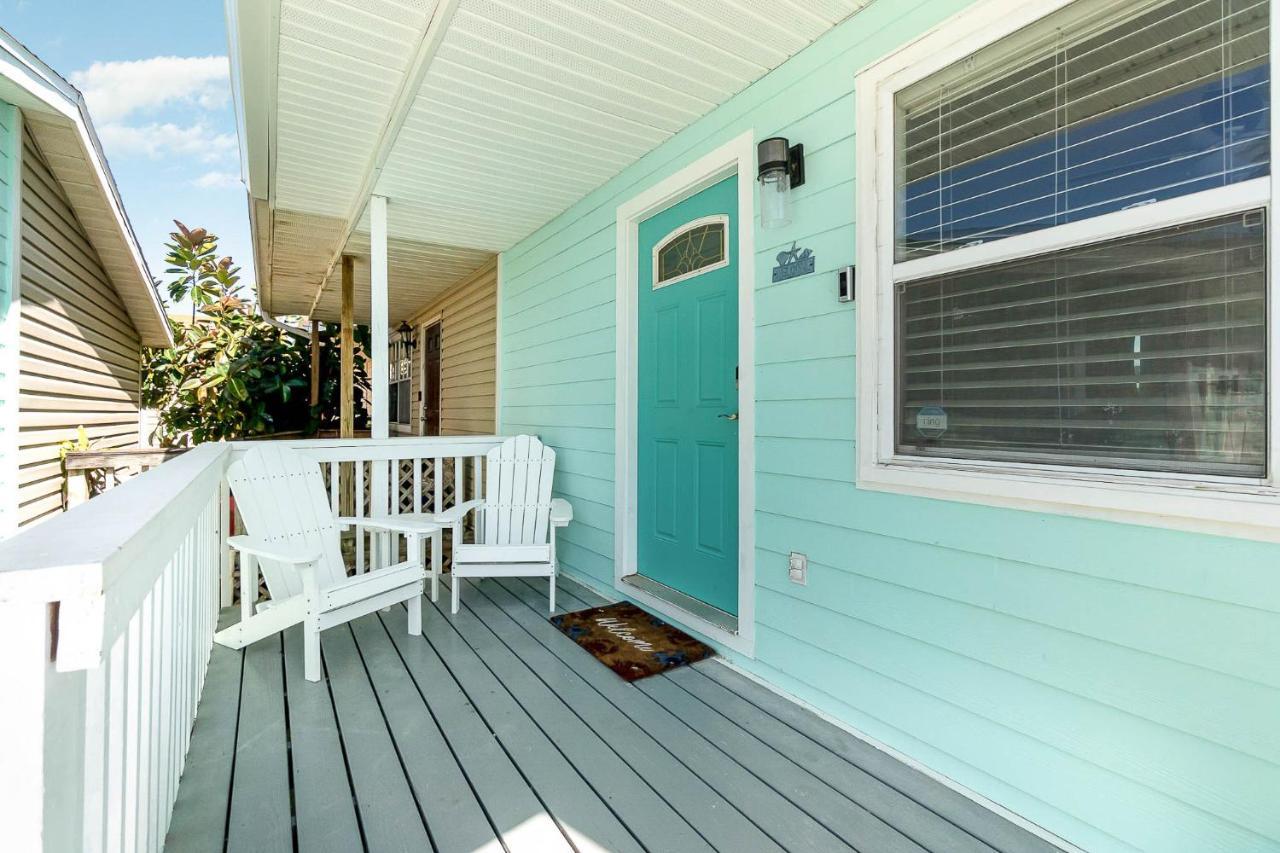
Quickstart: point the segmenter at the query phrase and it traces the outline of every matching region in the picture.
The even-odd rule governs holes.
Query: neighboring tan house
[[[399,331],[391,336],[390,369],[391,392],[389,410],[391,433],[401,435],[465,435],[488,434],[495,431],[496,302],[496,261],[490,261],[414,315],[407,323],[413,330],[408,337]]]
[[[106,449],[138,445],[141,347],[172,343],[161,304],[79,91],[0,29],[0,536],[61,511],[63,483],[59,446],[84,427],[94,447]]]

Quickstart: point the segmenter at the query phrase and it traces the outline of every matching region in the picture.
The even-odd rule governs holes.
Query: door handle
[[[731,413],[723,413],[716,416],[720,418],[732,421],[736,421],[740,418],[737,412]]]

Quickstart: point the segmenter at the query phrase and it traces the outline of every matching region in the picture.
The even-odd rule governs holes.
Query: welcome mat
[[[627,601],[551,617],[550,621],[563,633],[624,679],[630,682],[709,657],[715,653],[711,648]]]

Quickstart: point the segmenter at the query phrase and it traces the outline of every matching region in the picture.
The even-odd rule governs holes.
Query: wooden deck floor
[[[485,580],[464,589],[464,609],[455,619],[426,601],[423,638],[409,637],[402,606],[323,633],[326,681],[310,685],[302,677],[302,638],[296,629],[236,653],[216,646],[166,847],[172,853],[234,851],[676,851],[1037,851],[1053,849],[1043,841],[712,660],[628,685],[556,631],[546,620],[545,587],[534,582]],[[560,601],[568,611],[600,603],[593,594],[566,582]]]

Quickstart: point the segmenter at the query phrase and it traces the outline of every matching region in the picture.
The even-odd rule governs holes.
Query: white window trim
[[[1101,216],[1041,232],[1016,236],[897,264],[897,278],[917,279],[960,268],[994,263],[1249,209],[1268,209],[1268,439],[1266,479],[1247,479],[1026,463],[976,461],[897,454],[895,444],[893,273],[895,229],[894,140],[894,93],[1069,4],[1074,0],[985,0],[946,20],[910,44],[863,69],[856,78],[858,129],[856,174],[870,178],[858,181],[856,242],[859,279],[857,330],[857,484],[858,488],[1261,539],[1280,542],[1280,329],[1275,316],[1280,294],[1272,262],[1280,245],[1270,200],[1276,196],[1280,146],[1274,95],[1271,116],[1271,176]],[[1280,0],[1271,7],[1271,54],[1275,57],[1280,19]]]
[[[652,290],[658,290],[715,270],[729,266],[728,239],[729,216],[721,214],[714,214],[684,223],[671,231],[656,243],[652,251]],[[721,260],[666,280],[659,280],[659,258],[661,253],[671,242],[696,228],[717,223],[723,226],[721,233]]]

